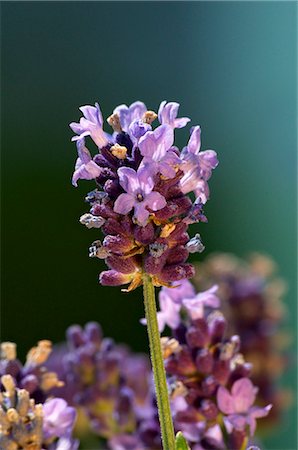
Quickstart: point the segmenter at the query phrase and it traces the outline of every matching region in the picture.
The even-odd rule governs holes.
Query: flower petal
[[[228,414],[233,414],[235,411],[233,398],[226,388],[225,389],[222,385],[218,388],[217,395],[217,404],[219,408],[223,413]]]
[[[147,223],[150,212],[146,209],[146,205],[145,202],[135,203],[134,214],[134,216],[141,226],[145,226]]]
[[[256,395],[256,391],[250,379],[246,378],[241,378],[234,383],[231,392],[234,402],[235,412],[240,413],[246,413],[255,400]]]
[[[127,167],[120,167],[117,172],[119,177],[119,181],[124,190],[130,194],[134,194],[136,192],[140,189],[140,185],[139,180],[137,173],[134,169]]]
[[[200,150],[201,144],[201,130],[200,126],[196,126],[191,129],[191,134],[187,147],[189,152],[196,154],[198,154]]]
[[[122,193],[116,200],[114,206],[114,211],[120,214],[126,214],[132,210],[136,202],[134,196],[130,194]]]
[[[150,208],[151,210],[156,211],[161,209],[165,207],[166,205],[166,199],[159,193],[155,191],[153,191],[148,194],[145,199],[146,206]]]

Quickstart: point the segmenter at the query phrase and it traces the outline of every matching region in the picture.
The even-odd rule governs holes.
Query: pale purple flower
[[[186,245],[186,249],[191,253],[201,253],[204,251],[205,247],[202,242],[201,237],[199,233],[197,233]]]
[[[212,150],[207,150],[203,152],[200,152],[201,142],[201,130],[199,126],[194,126],[187,146],[181,151],[181,158],[183,162],[181,166],[184,173],[180,183],[182,191],[184,194],[194,191],[197,197],[199,197],[203,203],[206,203],[209,196],[209,189],[207,183],[207,181],[210,177],[214,168],[218,165],[217,153]]]
[[[69,437],[73,427],[76,417],[76,412],[75,408],[68,406],[66,401],[60,398],[53,398],[45,403],[43,406],[44,419],[43,422],[43,431],[45,439],[49,439],[53,437]]]
[[[257,390],[248,378],[241,378],[234,383],[231,390],[231,394],[225,387],[220,386],[217,392],[217,403],[220,410],[228,416],[224,418],[225,427],[230,434],[234,428],[237,430],[244,430],[245,426],[248,425],[250,429],[250,435],[253,436],[256,428],[256,419],[267,416],[272,406],[271,404],[263,408],[259,407],[254,407],[252,406],[256,398]]]
[[[148,208],[154,211],[160,210],[166,206],[166,200],[160,193],[153,191],[154,185],[154,181],[149,175],[147,169],[139,169],[137,172],[131,168],[123,167],[118,169],[119,183],[126,192],[121,194],[120,195],[115,202],[114,207],[114,211],[120,214],[127,214],[134,208],[134,219],[142,226],[146,225],[150,214]]]
[[[84,179],[89,180],[94,179],[100,175],[102,170],[92,159],[91,155],[89,151],[86,147],[83,138],[76,141],[78,156],[75,166],[75,170],[72,179],[72,184],[77,187],[77,181],[80,179]]]
[[[138,140],[147,133],[147,132],[152,130],[152,129],[151,125],[147,123],[140,119],[138,120],[134,120],[129,126],[129,132],[130,136],[136,140]]]
[[[162,289],[159,295],[159,300],[160,310],[157,314],[158,323],[160,333],[164,330],[165,326],[167,325],[173,329],[179,328],[180,320],[180,316],[181,304],[173,302],[170,296],[166,294]]]
[[[170,125],[173,129],[176,128],[181,128],[185,126],[190,120],[189,118],[185,117],[181,118],[177,118],[179,106],[180,106],[179,103],[173,102],[162,101],[159,107],[158,114],[158,118],[160,123],[162,124],[166,124]]]
[[[192,320],[195,320],[203,317],[204,313],[204,307],[217,308],[220,306],[220,302],[219,298],[215,294],[219,286],[216,285],[205,291],[198,294],[191,298],[184,298],[182,301],[183,306],[185,307],[188,313]]]
[[[84,117],[81,118],[79,123],[73,122],[69,124],[70,128],[79,136],[75,136],[71,139],[74,141],[81,139],[86,136],[90,135],[93,140],[98,147],[104,147],[108,142],[107,136],[102,127],[103,125],[103,119],[101,111],[98,103],[96,103],[95,106],[86,105],[79,108],[82,113]]]
[[[174,283],[172,288],[163,287],[160,292],[163,292],[167,294],[171,299],[174,303],[177,303],[181,305],[182,300],[185,298],[193,298],[195,295],[195,290],[191,282],[186,279],[181,280]]]
[[[159,172],[164,176],[168,178],[174,178],[176,174],[175,166],[181,163],[181,161],[177,154],[171,149],[174,141],[174,134],[172,128],[167,125],[161,125],[153,131],[149,131],[140,139],[139,144],[140,151],[144,158],[141,165],[145,167],[154,175]]]
[[[143,116],[147,110],[146,106],[143,102],[137,101],[133,103],[129,106],[129,107],[125,104],[120,105],[114,109],[113,114],[117,114],[119,116],[121,127],[123,131],[128,132],[130,124],[134,121],[142,119]]]
[[[163,332],[166,325],[174,329],[178,328],[180,321],[180,316],[181,304],[173,302],[170,296],[166,294],[162,288],[159,294],[159,301],[160,311],[157,312],[158,327],[161,334]],[[140,322],[144,325],[148,324],[145,318],[142,318]]]

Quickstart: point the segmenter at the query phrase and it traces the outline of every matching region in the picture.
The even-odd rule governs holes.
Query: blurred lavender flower
[[[91,205],[90,216],[84,215],[82,220],[89,227],[100,227],[105,237],[98,247],[99,251],[91,252],[91,256],[105,259],[110,270],[100,273],[101,284],[113,286],[130,283],[127,292],[142,284],[144,272],[149,275],[155,286],[170,286],[176,281],[194,276],[193,266],[187,262],[189,252],[202,251],[203,247],[201,242],[190,240],[187,230],[189,224],[207,221],[202,208],[207,199],[207,181],[217,164],[216,154],[212,151],[199,153],[199,144],[196,131],[192,134],[188,146],[181,152],[174,145],[174,129],[187,125],[189,118],[177,118],[179,104],[172,102],[162,102],[159,109],[159,120],[161,125],[153,130],[152,125],[157,116],[141,102],[135,102],[129,106],[125,105],[117,106],[108,120],[114,131],[112,139],[108,139],[102,128],[103,121],[99,106],[81,108],[84,116],[78,124],[71,123],[71,128],[80,136],[73,138],[78,141],[79,156],[72,181],[76,185],[78,179],[95,179],[102,197],[86,196]],[[84,139],[88,134],[98,147],[99,152],[92,158],[84,143]],[[195,191],[197,198],[194,204],[186,194]]]
[[[65,387],[59,391],[68,403],[82,411],[89,421],[93,432],[100,436],[111,440],[111,448],[116,448],[126,434],[139,433],[139,428],[147,429],[152,421],[157,422],[157,411],[153,395],[152,377],[149,359],[145,355],[132,355],[126,347],[114,344],[111,339],[103,338],[101,328],[97,323],[89,322],[84,329],[77,325],[71,326],[67,331],[67,345],[54,350],[47,365],[52,369],[59,370],[59,375],[65,382]],[[58,411],[61,407],[61,413],[66,423],[70,416],[62,404],[58,404]],[[157,425],[156,435],[151,438],[160,444],[159,429]],[[130,442],[137,438],[128,438],[124,437],[124,441]],[[78,433],[80,428],[80,423],[78,423]]]
[[[46,402],[43,407],[43,412],[44,416],[43,423],[43,427],[44,439],[50,439],[57,436],[60,437],[66,436],[70,436],[73,428],[76,416],[76,412],[74,408],[68,406],[65,400],[59,398],[55,398]]]
[[[219,387],[217,393],[217,403],[220,410],[228,416],[224,418],[225,427],[230,434],[234,428],[238,430],[243,431],[246,425],[249,425],[251,437],[254,435],[256,427],[256,418],[266,417],[272,406],[273,405],[269,405],[264,408],[256,407],[251,407],[255,401],[257,389],[253,385],[251,381],[247,378],[241,378],[234,383],[231,390],[231,395],[227,389],[222,386]]]
[[[19,389],[25,389],[36,402],[40,403],[44,403],[49,396],[52,388],[57,387],[61,388],[64,383],[60,380],[55,372],[49,371],[46,369],[45,364],[52,350],[52,345],[50,341],[46,340],[40,340],[35,348],[34,347],[28,352],[25,365],[24,365],[17,359],[16,352],[16,344],[11,342],[5,342],[1,343],[0,372],[0,376],[9,375],[13,377],[14,382]]]
[[[191,297],[179,295],[172,301],[169,292],[175,292],[175,288],[171,289],[161,288],[160,301],[166,294],[169,305],[167,311],[175,310],[175,323],[167,322],[172,328],[173,338],[163,338],[162,341],[166,370],[169,381],[172,400],[171,407],[173,414],[175,428],[182,431],[192,449],[201,450],[213,449],[224,450],[231,449],[238,450],[247,444],[249,438],[255,434],[256,418],[267,416],[272,405],[261,408],[254,405],[255,395],[257,390],[249,379],[251,371],[251,364],[246,363],[241,353],[240,341],[239,336],[235,335],[230,336],[226,335],[227,322],[220,310],[213,309],[219,307],[219,300],[215,293],[217,285],[200,294],[191,293]],[[227,390],[231,389],[232,394]]]
[[[216,283],[218,287],[218,295],[221,300],[222,308],[227,320],[227,333],[232,334],[239,334],[241,341],[241,351],[245,358],[253,364],[251,377],[252,381],[258,388],[256,401],[259,406],[264,407],[269,404],[273,404],[274,408],[265,420],[261,421],[260,428],[264,429],[280,419],[282,411],[289,406],[292,393],[277,384],[277,380],[286,369],[289,357],[286,350],[290,341],[290,336],[282,330],[282,325],[287,312],[283,300],[285,289],[285,282],[276,276],[276,264],[268,257],[261,254],[252,254],[246,261],[231,254],[220,253],[208,256],[204,263],[199,264],[195,282],[200,289],[209,287]]]
[[[36,404],[34,400],[26,389],[19,389],[11,375],[7,374],[1,377],[2,391],[0,395],[0,448],[3,450],[16,450],[20,449],[31,450],[77,450],[79,445],[78,441],[71,438],[72,430],[76,416],[76,412],[74,408],[68,407],[65,401],[61,399],[49,399],[43,404]]]

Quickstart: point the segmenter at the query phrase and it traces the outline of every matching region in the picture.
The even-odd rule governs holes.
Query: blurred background
[[[137,321],[144,315],[140,289],[127,296],[117,288],[103,288],[98,283],[98,274],[104,268],[98,260],[88,259],[88,245],[99,236],[97,230],[86,230],[77,220],[87,209],[83,196],[94,187],[92,183],[81,181],[76,190],[70,182],[76,155],[68,123],[80,119],[79,106],[99,102],[106,118],[118,104],[142,100],[155,111],[162,99],[181,103],[180,116],[187,116],[202,127],[202,149],[212,148],[218,152],[220,163],[211,180],[211,198],[205,210],[210,223],[198,226],[207,250],[197,259],[202,260],[212,251],[229,251],[241,256],[255,250],[270,254],[279,266],[281,276],[288,282],[287,305],[289,310],[288,325],[295,343],[296,309],[296,126],[296,2],[2,2],[2,340],[17,341],[19,356],[24,357],[28,349],[40,339],[63,340],[66,326],[95,319],[101,323],[105,333],[120,342],[127,342],[135,351],[147,351],[146,330]],[[294,450],[296,445],[296,414],[292,407],[280,428],[264,441],[266,449]],[[281,383],[295,390],[296,374],[293,362]],[[176,131],[177,144],[183,146],[188,136],[188,128]]]

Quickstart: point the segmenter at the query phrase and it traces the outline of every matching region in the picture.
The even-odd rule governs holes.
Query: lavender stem
[[[145,311],[149,341],[151,359],[154,377],[155,386],[162,440],[163,450],[175,450],[175,441],[174,430],[171,413],[165,372],[161,348],[160,335],[158,327],[156,305],[154,287],[151,278],[147,274],[143,274],[143,287]]]

